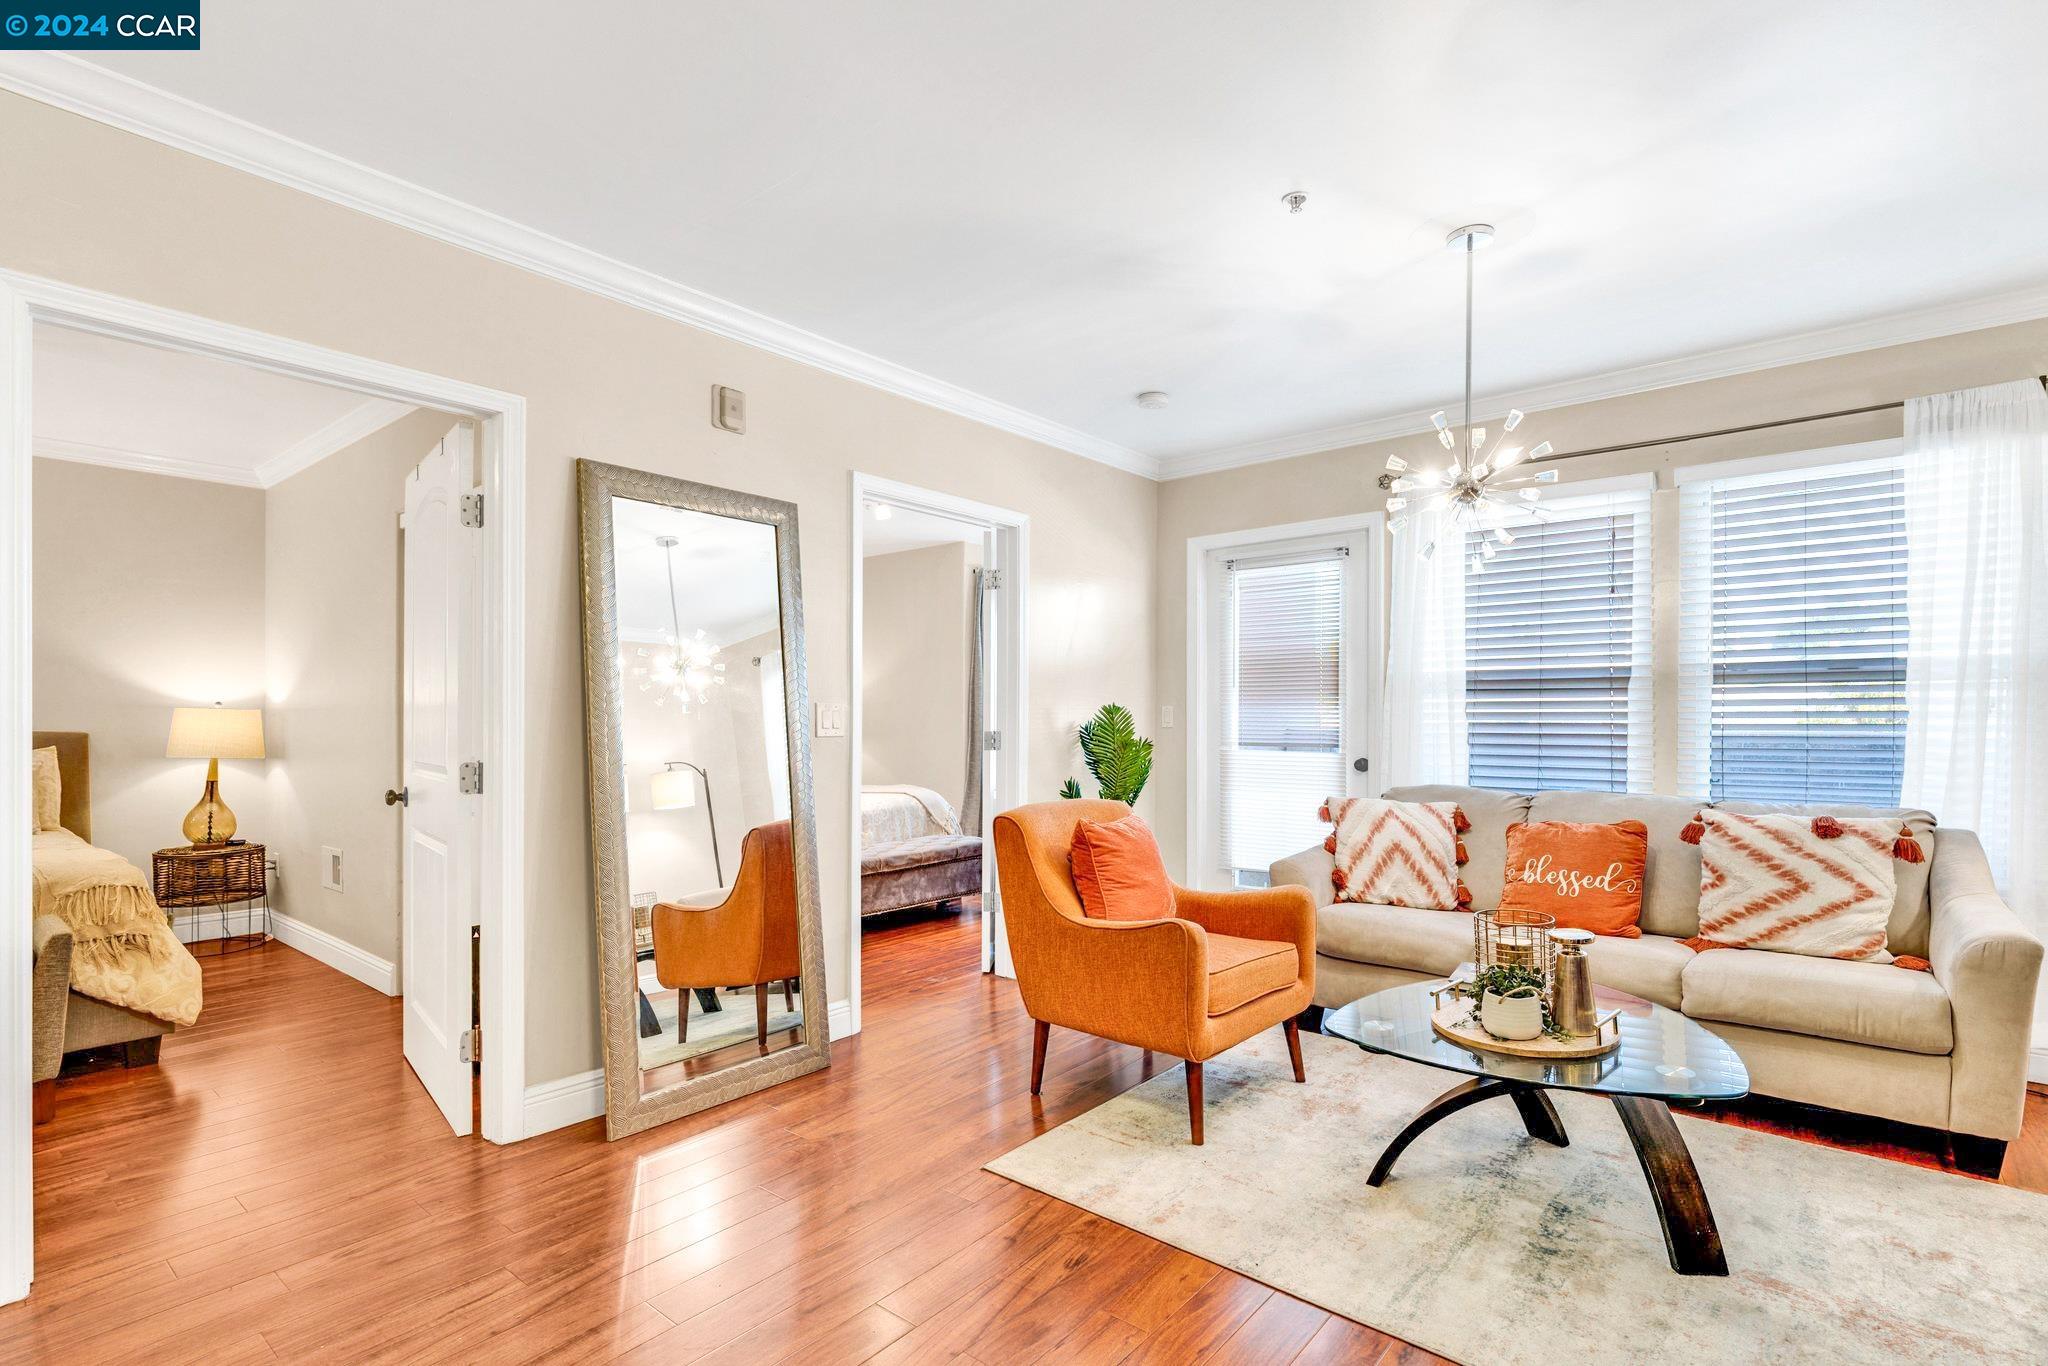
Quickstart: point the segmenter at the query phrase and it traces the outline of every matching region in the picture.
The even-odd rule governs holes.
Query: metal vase
[[[1557,929],[1549,933],[1555,947],[1551,973],[1552,1018],[1556,1027],[1571,1035],[1589,1036],[1597,1033],[1598,1025],[1589,961],[1584,954],[1585,945],[1593,939],[1591,932],[1581,929]]]

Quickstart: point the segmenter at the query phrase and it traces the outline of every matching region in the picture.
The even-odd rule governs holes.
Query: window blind
[[[1528,793],[1544,789],[1649,790],[1652,777],[1650,495],[1646,488],[1547,503],[1553,521],[1522,519],[1507,528],[1514,539],[1466,579],[1466,695],[1470,783]],[[1480,552],[1481,536],[1468,535],[1467,559]]]
[[[1899,801],[1906,725],[1906,539],[1902,464],[1893,459],[1694,483],[1683,489],[1680,613],[1680,790],[1721,798],[1895,805]]]
[[[1344,792],[1345,754],[1343,730],[1345,551],[1336,548],[1284,558],[1228,561],[1225,566],[1221,712],[1223,731],[1219,770],[1221,846],[1226,868],[1262,877],[1270,863],[1319,842],[1327,832],[1316,812],[1327,797]]]

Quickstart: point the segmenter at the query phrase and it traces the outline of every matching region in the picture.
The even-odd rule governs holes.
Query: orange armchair
[[[782,981],[786,1009],[793,1006],[791,982],[801,974],[790,824],[787,820],[754,828],[744,837],[739,868],[732,888],[654,905],[650,916],[656,977],[664,987],[679,989],[679,1034],[686,1038],[690,989],[754,985],[759,1042],[767,1041],[767,984]]]
[[[1039,1094],[1051,1025],[1179,1057],[1185,1062],[1192,1143],[1203,1142],[1202,1063],[1267,1027],[1284,1026],[1296,1081],[1304,1081],[1296,1017],[1313,1001],[1315,956],[1314,901],[1307,888],[1287,887],[1235,892],[1205,892],[1176,887],[1173,917],[1138,922],[1087,918],[1071,878],[1070,847],[1080,821],[1117,821],[1130,813],[1121,802],[1063,800],[1019,807],[995,818],[994,838],[1004,914],[1021,996],[1035,1024],[1031,1093]]]

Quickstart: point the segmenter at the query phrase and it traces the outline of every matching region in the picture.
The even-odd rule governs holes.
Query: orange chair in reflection
[[[786,820],[754,828],[744,837],[739,868],[732,888],[681,897],[652,907],[651,924],[656,975],[662,986],[679,990],[679,1035],[686,1040],[690,990],[752,985],[755,990],[758,1041],[767,1042],[768,985],[781,982],[786,1009],[794,1009],[793,986],[801,971],[790,823]]]

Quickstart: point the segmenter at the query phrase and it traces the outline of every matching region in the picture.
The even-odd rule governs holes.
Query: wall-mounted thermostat
[[[745,396],[743,392],[723,385],[714,385],[712,421],[714,426],[722,430],[742,434],[745,430]]]

